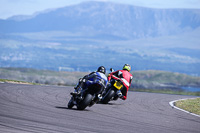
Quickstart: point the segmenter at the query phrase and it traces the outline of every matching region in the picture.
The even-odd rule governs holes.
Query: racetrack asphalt
[[[96,104],[92,107],[88,107],[84,110],[80,111],[75,108],[71,109],[67,109],[67,104],[70,98],[70,92],[73,91],[73,87],[46,86],[42,85],[28,85],[16,84],[0,83],[0,133],[125,133],[123,132],[130,133],[200,133],[200,118],[181,111],[173,108],[169,104],[170,101],[187,98],[192,98],[195,96],[187,96],[151,93],[139,92],[128,92],[128,97],[126,101],[119,100],[110,102],[110,104]]]

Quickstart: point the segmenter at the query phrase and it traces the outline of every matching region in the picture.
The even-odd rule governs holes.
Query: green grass
[[[133,83],[142,84],[150,85],[157,84],[166,84],[170,85],[171,84],[175,85],[188,86],[199,86],[200,84],[200,77],[189,76],[189,75],[179,73],[163,71],[155,70],[147,70],[145,71],[136,71],[132,72],[133,76]]]
[[[197,99],[190,99],[177,101],[175,104],[176,106],[189,112],[200,115],[200,98],[195,98]]]
[[[189,95],[200,96],[200,92],[191,92],[179,91],[167,89],[135,89],[131,88],[129,89],[130,91],[143,92],[158,93],[166,94],[170,94],[183,95]]]
[[[14,80],[4,79],[0,79],[0,82],[9,83],[23,84],[30,84],[34,85],[38,85],[40,84],[34,83],[33,83],[22,81]]]
[[[189,75],[178,73],[154,70],[148,70],[146,71],[135,71],[131,72],[133,75],[133,79],[130,90],[133,91],[145,92],[160,93],[168,94],[187,95],[191,95],[200,96],[200,92],[186,92],[180,88],[179,87],[183,86],[187,86],[200,87],[200,77],[189,76]],[[0,79],[4,79],[8,79],[13,82],[17,83],[22,82],[28,83],[35,84],[33,83],[40,84],[54,85],[69,86],[75,86],[80,78],[87,74],[89,74],[89,72],[68,72],[62,71],[58,72],[58,71],[43,70],[39,70],[27,68],[0,68]],[[1,80],[1,82],[8,82],[8,80],[7,81],[3,81]]]
[[[138,89],[130,88],[129,91],[144,92],[156,93],[169,94],[184,95],[189,95],[200,96],[200,92],[192,92],[176,91],[168,89]],[[0,79],[0,82],[10,83],[23,84],[39,85],[40,85],[42,84],[28,82],[15,80],[4,79]]]
[[[0,68],[0,78],[3,79],[8,79],[12,80],[23,81],[33,83],[43,84],[54,85],[62,85],[69,86],[73,85],[73,86],[77,84],[79,78],[84,76],[85,75],[89,73],[90,72],[62,72],[64,71],[60,72],[47,70],[39,70],[27,68]]]

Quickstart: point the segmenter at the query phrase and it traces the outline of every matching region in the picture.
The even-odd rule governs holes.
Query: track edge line
[[[177,106],[174,105],[174,103],[181,100],[194,99],[196,98],[185,98],[187,99],[182,99],[176,100],[169,102],[169,105],[173,108],[177,109],[186,113],[188,113],[195,116],[200,117],[200,115],[195,114],[185,110],[177,107]]]

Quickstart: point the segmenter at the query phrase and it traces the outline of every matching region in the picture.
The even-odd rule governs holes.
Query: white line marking
[[[176,100],[169,102],[170,106],[173,106],[171,107],[177,109],[186,113],[188,113],[195,116],[200,117],[200,115],[195,114],[188,111],[182,109],[175,106],[174,103],[181,100],[188,100],[186,99],[178,99],[180,100]],[[187,98],[190,99],[197,99],[195,98]],[[198,97],[197,96],[197,98],[198,98]]]

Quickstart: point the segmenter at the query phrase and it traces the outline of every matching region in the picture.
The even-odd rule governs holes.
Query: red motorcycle
[[[109,101],[113,100],[117,100],[119,98],[123,96],[121,92],[122,88],[125,87],[122,80],[121,79],[115,80],[117,79],[111,79],[110,82],[110,84],[108,85],[103,93],[101,101],[101,103],[107,104]],[[113,72],[115,71],[111,68],[110,71]]]

